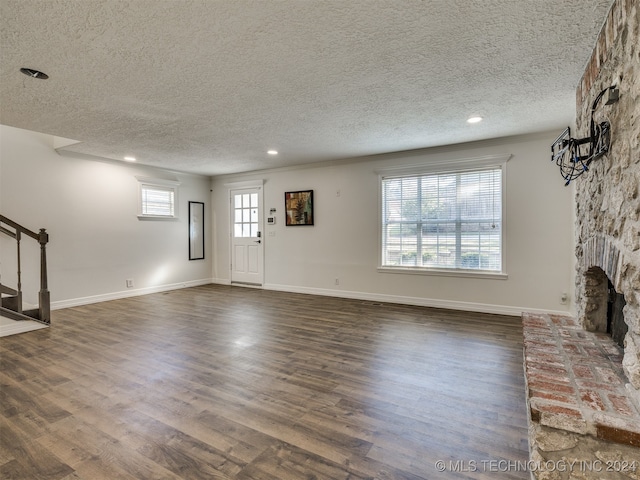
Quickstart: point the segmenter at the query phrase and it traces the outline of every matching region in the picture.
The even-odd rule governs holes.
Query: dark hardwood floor
[[[0,338],[0,479],[319,479],[529,479],[528,473],[505,463],[528,461],[526,410],[522,361],[522,330],[519,318],[275,292],[237,287],[211,285],[54,311],[52,328]]]

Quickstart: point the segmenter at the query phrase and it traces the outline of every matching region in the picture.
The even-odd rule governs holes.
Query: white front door
[[[230,190],[231,226],[231,282],[256,285],[263,285],[263,240],[261,232],[262,226],[261,212],[262,208],[262,191],[261,187]]]

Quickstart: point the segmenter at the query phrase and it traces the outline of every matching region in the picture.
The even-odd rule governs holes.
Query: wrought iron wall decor
[[[551,160],[559,166],[561,175],[565,181],[565,187],[586,171],[593,160],[597,159],[609,151],[611,136],[611,127],[608,121],[598,123],[594,122],[594,114],[600,101],[606,93],[608,93],[605,105],[611,105],[619,100],[619,90],[613,85],[601,91],[595,99],[591,108],[590,129],[589,136],[577,139],[572,137],[568,126],[551,145]]]

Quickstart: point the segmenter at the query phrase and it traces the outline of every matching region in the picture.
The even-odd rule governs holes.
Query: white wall
[[[216,177],[212,179],[212,206],[214,254],[214,282],[229,283],[229,207],[227,183],[264,179],[264,217],[272,207],[277,209],[277,224],[264,227],[265,267],[265,288],[289,291],[408,303],[515,315],[523,311],[571,312],[572,305],[560,305],[560,297],[565,291],[573,299],[574,277],[572,189],[565,187],[556,167],[549,160],[550,145],[559,132],[550,132],[543,134],[527,135],[425,150],[392,154],[303,168]],[[497,154],[513,154],[507,165],[506,260],[508,279],[504,280],[425,275],[378,273],[378,170],[388,166],[409,165]],[[315,227],[285,227],[284,222],[284,191],[314,189]],[[340,278],[340,285],[335,287],[335,278]]]
[[[168,172],[133,164],[72,158],[59,155],[53,149],[53,137],[0,125],[0,213],[32,230],[46,228],[51,238],[48,246],[49,288],[54,308],[210,282],[212,253],[207,244],[205,260],[188,261],[188,200],[205,202],[205,212],[209,210],[209,178]],[[149,221],[138,220],[138,182],[135,175],[176,180],[180,182],[178,202],[178,220]],[[39,286],[38,243],[25,240],[23,260],[25,302],[36,304]],[[3,283],[11,283],[15,277],[14,247],[5,236],[1,244],[0,264]],[[127,289],[125,279],[134,279],[134,288]]]
[[[229,236],[228,183],[264,178],[264,217],[272,207],[277,209],[277,225],[265,228],[265,288],[511,314],[527,311],[572,312],[572,305],[561,305],[558,298],[566,291],[572,299],[574,284],[573,226],[573,189],[564,187],[556,167],[549,162],[549,146],[558,132],[500,139],[427,150],[386,155],[303,168],[217,177],[210,182],[214,193],[209,194],[209,181],[204,177],[171,173],[132,164],[91,161],[60,156],[52,148],[53,137],[0,125],[0,212],[34,230],[45,226],[52,237],[48,249],[51,298],[57,307],[207,282],[229,283]],[[513,155],[507,166],[507,280],[378,273],[378,170],[384,167],[506,153]],[[180,183],[179,221],[139,221],[137,216],[138,175],[179,179]],[[188,261],[187,201],[205,201],[210,227],[205,261]],[[284,227],[284,191],[314,189],[315,227]],[[33,260],[25,254],[25,274],[26,300],[35,304],[38,278],[37,247],[32,245]],[[0,270],[5,284],[13,277],[13,246],[1,239]],[[125,278],[134,278],[135,289],[126,289]],[[335,277],[340,278],[340,286],[334,286]]]

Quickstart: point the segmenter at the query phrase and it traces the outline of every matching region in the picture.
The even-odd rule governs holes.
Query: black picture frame
[[[205,258],[205,215],[204,202],[188,201],[189,213],[188,212],[189,223],[189,260],[201,260]]]
[[[286,226],[314,226],[313,190],[302,190],[298,191],[285,192],[285,206]]]

